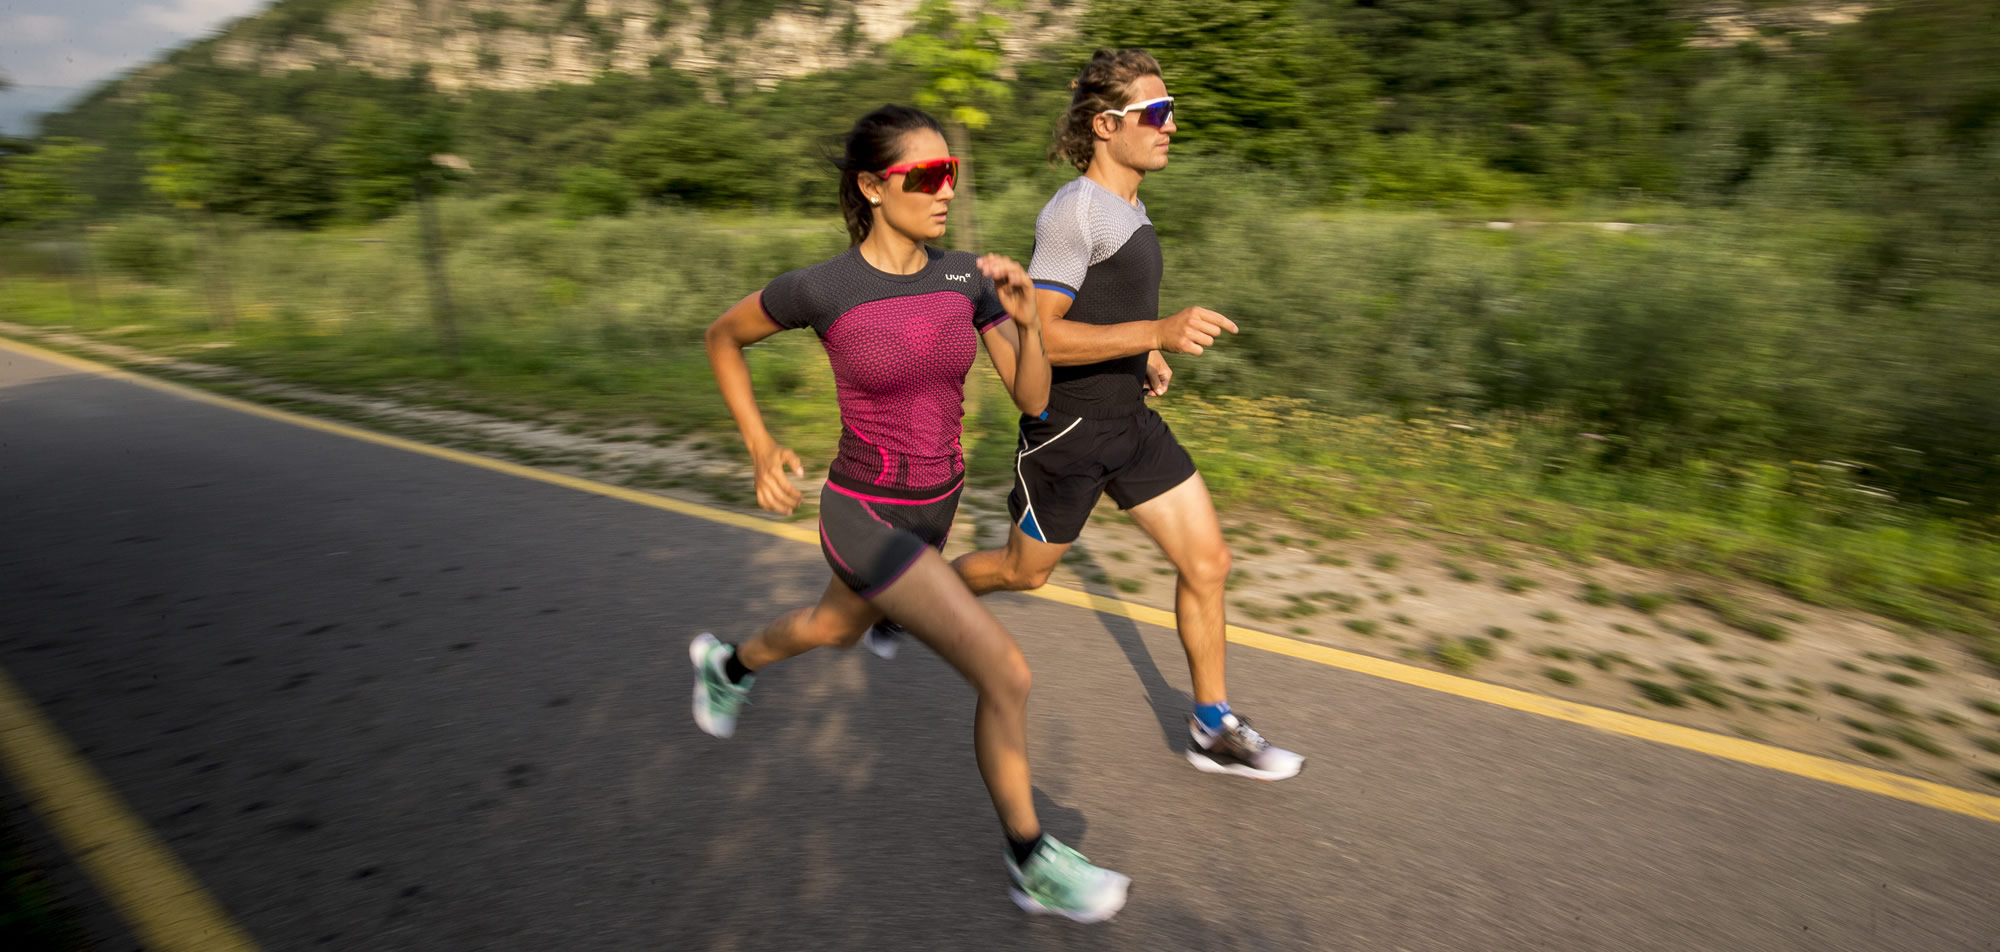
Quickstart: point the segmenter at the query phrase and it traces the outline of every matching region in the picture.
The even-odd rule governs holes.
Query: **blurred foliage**
[[[848,67],[751,89],[665,67],[531,90],[438,95],[422,77],[377,77],[334,65],[263,76],[217,64],[212,42],[181,50],[141,97],[115,83],[44,123],[41,147],[0,158],[10,175],[31,175],[62,136],[101,148],[67,157],[62,175],[106,219],[158,210],[147,175],[166,198],[280,228],[320,231],[405,214],[417,158],[450,148],[473,167],[455,187],[485,210],[476,229],[446,218],[455,269],[484,262],[465,311],[498,328],[561,314],[538,334],[644,338],[657,307],[690,322],[838,242],[828,147],[855,116],[885,102],[935,101],[967,126],[979,165],[981,235],[993,249],[1026,255],[1039,203],[1071,173],[1048,168],[1043,154],[1075,69],[1095,46],[1144,45],[1163,60],[1183,128],[1174,164],[1143,192],[1168,256],[1167,306],[1201,303],[1237,317],[1243,336],[1199,360],[1178,361],[1177,388],[1199,397],[1284,397],[1323,413],[1420,419],[1437,407],[1471,421],[1533,421],[1552,444],[1517,452],[1556,473],[1622,473],[1621,485],[1809,492],[1834,500],[1816,519],[1877,519],[1877,500],[1990,527],[2000,509],[2000,161],[2000,5],[1986,0],[1890,0],[1850,25],[1826,26],[1777,1],[1746,3],[1764,28],[1741,44],[1697,44],[1702,24],[1678,0],[1094,0],[1074,40],[1000,67],[1000,24],[926,4],[914,37]],[[708,276],[686,275],[681,258],[645,264],[662,283],[695,282],[708,291],[622,298],[590,277],[592,254],[634,265],[626,241],[671,244],[688,209],[754,209],[773,222],[809,221],[813,240],[775,243]],[[103,234],[103,260],[146,282],[180,281],[188,253],[158,219],[135,218]],[[854,26],[836,5],[712,1],[712,28],[739,32],[783,6],[820,13],[831,31]],[[280,3],[300,36],[323,28],[333,0]],[[608,244],[548,247],[549,210]],[[401,312],[365,280],[352,307]],[[1518,221],[1512,232],[1483,227],[1490,217]]]

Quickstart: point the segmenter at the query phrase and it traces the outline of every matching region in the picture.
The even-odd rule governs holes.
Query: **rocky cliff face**
[[[338,63],[384,75],[403,75],[416,64],[428,64],[435,83],[447,92],[469,88],[528,89],[555,82],[586,82],[603,70],[641,72],[658,63],[702,75],[726,75],[767,88],[782,79],[840,67],[873,55],[906,29],[920,0],[828,0],[776,4],[770,15],[742,23],[718,18],[711,3],[676,0],[339,0],[303,18],[287,2],[231,25],[214,45],[213,57],[218,64],[269,72],[308,69],[322,63]],[[1009,17],[1008,54],[1018,60],[1035,48],[1069,36],[1084,3],[1027,2]],[[959,0],[968,14],[979,6],[972,0]]]

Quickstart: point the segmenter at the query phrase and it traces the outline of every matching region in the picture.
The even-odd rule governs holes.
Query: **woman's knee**
[[[1016,647],[1005,655],[982,679],[982,692],[996,702],[1024,705],[1032,688],[1033,676],[1024,655]]]
[[[857,643],[867,630],[867,626],[856,623],[853,619],[829,612],[813,612],[802,621],[801,639],[815,647],[848,648]]]

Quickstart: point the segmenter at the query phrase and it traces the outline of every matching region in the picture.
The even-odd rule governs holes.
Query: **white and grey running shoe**
[[[1190,736],[1187,758],[1196,768],[1205,772],[1245,777],[1268,781],[1284,780],[1297,775],[1302,769],[1305,759],[1302,755],[1273,746],[1251,727],[1248,721],[1231,713],[1224,715],[1221,730],[1210,731],[1193,716],[1188,717]]]
[[[907,636],[907,631],[896,623],[885,618],[869,629],[863,636],[863,643],[872,653],[885,660],[894,659],[902,642]]]

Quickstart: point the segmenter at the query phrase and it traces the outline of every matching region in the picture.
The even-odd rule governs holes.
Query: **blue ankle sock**
[[[1224,716],[1230,713],[1230,706],[1226,700],[1212,705],[1196,705],[1194,712],[1197,719],[1206,729],[1213,731],[1221,729]]]

